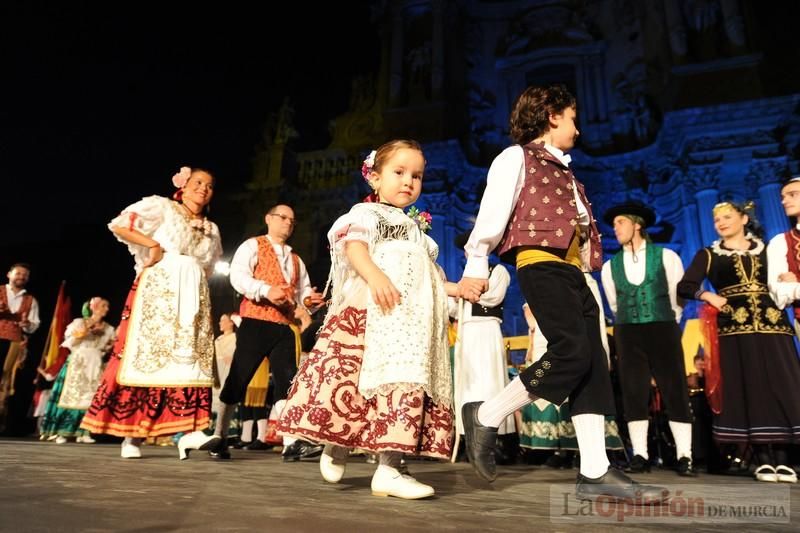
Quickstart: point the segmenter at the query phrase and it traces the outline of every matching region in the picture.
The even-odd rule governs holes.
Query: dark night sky
[[[156,5],[105,3],[57,3],[45,8],[13,3],[0,6],[0,60],[4,70],[0,90],[0,167],[4,199],[0,215],[0,270],[20,259],[34,264],[30,290],[39,297],[45,322],[49,319],[58,281],[66,278],[72,299],[81,300],[96,292],[112,297],[111,319],[117,313],[133,276],[131,257],[106,229],[106,223],[126,205],[148,194],[171,195],[170,177],[182,165],[210,167],[218,181],[213,213],[225,214],[224,195],[237,190],[249,177],[251,160],[267,116],[289,95],[295,107],[300,149],[318,149],[327,146],[327,123],[347,108],[351,77],[377,70],[378,42],[367,1],[346,1],[312,6],[307,3],[242,3],[243,7],[198,8],[196,2],[180,8],[166,2]],[[233,254],[240,232],[220,223],[227,256]],[[237,238],[225,240],[226,231]]]

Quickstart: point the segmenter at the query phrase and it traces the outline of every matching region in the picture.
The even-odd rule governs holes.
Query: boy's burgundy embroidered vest
[[[245,298],[240,304],[240,315],[244,317],[282,324],[288,324],[294,320],[295,303],[277,306],[265,299],[257,303]],[[265,236],[257,237],[258,244],[258,257],[254,272],[254,278],[263,281],[271,286],[287,283],[281,270],[278,258],[269,239]],[[299,257],[292,251],[293,273],[289,291],[292,302],[299,277]]]
[[[587,209],[590,221],[588,238],[589,242],[589,264],[585,265],[592,271],[599,270],[602,266],[602,250],[600,236],[583,185],[573,175],[569,169],[545,149],[543,145],[531,142],[523,147],[525,161],[525,175],[524,184],[505,232],[496,251],[504,261],[514,263],[516,248],[533,246],[563,251],[567,250],[578,225],[578,211],[573,190],[574,186],[581,201]]]
[[[20,309],[15,313],[10,313],[6,285],[0,287],[0,308],[7,310],[0,317],[0,339],[4,339],[14,341],[21,341],[23,337],[23,332],[18,323],[22,319],[27,317],[31,307],[33,299],[31,295],[26,293],[23,297]]]
[[[787,246],[787,262],[789,271],[795,274],[800,280],[800,232],[795,228],[793,228],[784,234]],[[800,320],[800,302],[794,302],[793,307],[794,315],[796,320]]]

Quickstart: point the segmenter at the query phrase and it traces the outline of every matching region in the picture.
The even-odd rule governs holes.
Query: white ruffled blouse
[[[122,227],[136,230],[157,241],[165,252],[194,257],[209,276],[215,263],[222,254],[221,240],[219,230],[216,224],[206,219],[193,222],[176,201],[156,195],[147,197],[127,207],[108,224],[108,228]],[[117,239],[127,245],[130,252],[134,257],[136,273],[140,275],[148,255],[148,247],[131,243],[117,236]]]

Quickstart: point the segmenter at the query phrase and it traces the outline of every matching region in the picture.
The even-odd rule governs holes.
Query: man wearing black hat
[[[454,360],[454,398],[458,414],[465,403],[488,400],[504,389],[508,382],[508,375],[503,337],[501,327],[503,316],[503,304],[511,279],[507,270],[501,263],[489,267],[488,290],[482,294],[476,303],[465,302],[460,317],[458,313],[460,300],[449,298],[451,316],[459,320],[459,340]],[[498,427],[498,435],[511,435],[516,433],[513,415],[508,417]],[[463,250],[471,233],[465,232],[457,236],[454,243],[457,248]],[[462,416],[456,418],[459,434],[464,434]]]
[[[647,443],[650,389],[651,377],[655,379],[661,393],[675,442],[678,460],[678,474],[686,476],[694,475],[691,460],[691,448],[692,420],[679,326],[682,310],[677,301],[676,287],[684,272],[680,257],[672,250],[651,244],[645,230],[655,222],[655,213],[641,202],[630,202],[610,208],[604,215],[604,220],[614,228],[616,237],[622,249],[602,267],[602,282],[609,305],[615,316],[614,338],[619,362],[619,370],[624,409],[634,454],[628,471],[635,472],[649,471]]]

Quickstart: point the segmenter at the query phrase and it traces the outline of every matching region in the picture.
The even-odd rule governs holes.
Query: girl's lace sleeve
[[[374,234],[376,223],[374,214],[368,210],[357,205],[352,208],[351,211],[337,219],[332,226],[328,233],[328,238],[332,255],[344,256],[344,246],[346,242],[356,240],[363,241],[369,245],[374,242]]]

